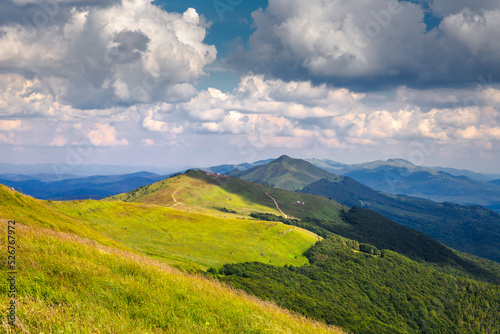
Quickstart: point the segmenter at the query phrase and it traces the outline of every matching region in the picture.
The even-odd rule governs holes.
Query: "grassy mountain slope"
[[[261,166],[257,166],[245,171],[234,171],[228,174],[245,180],[264,184],[282,189],[295,191],[309,184],[324,178],[333,181],[338,180],[337,176],[318,168],[303,160],[293,159],[285,155],[267,164]]]
[[[383,251],[381,256],[353,251],[346,243],[346,239],[335,237],[322,240],[305,253],[312,265],[300,267],[279,268],[259,263],[249,263],[225,265],[220,271],[219,279],[234,286],[265,299],[272,300],[283,306],[329,323],[335,323],[354,333],[370,334],[397,333],[468,333],[497,333],[500,326],[500,291],[499,286],[451,276],[410,260],[392,251]]]
[[[219,267],[226,263],[253,261],[260,261],[277,265],[293,264],[300,265],[308,262],[301,254],[319,239],[315,234],[298,228],[281,236],[285,230],[291,227],[284,224],[231,218],[227,219],[152,205],[132,203],[91,201],[74,201],[72,202],[52,202],[53,208],[83,223],[104,234],[110,238],[151,257],[182,266],[193,266],[203,269],[211,267]]]
[[[311,175],[319,179],[305,186],[301,187],[300,192],[319,195],[351,207],[356,206],[365,208],[376,212],[402,225],[422,232],[455,249],[500,262],[500,214],[479,206],[462,206],[449,203],[438,203],[427,200],[405,196],[388,195],[374,190],[349,177],[341,177],[329,173],[302,160],[282,157],[267,165],[260,166],[238,173],[239,177],[251,177],[254,182],[268,183],[272,186],[278,186],[280,177],[287,179],[291,172],[300,180],[301,169],[303,175],[302,179],[311,178]],[[327,173],[328,177],[320,178]]]
[[[269,303],[265,303],[216,283],[202,278],[183,274],[159,262],[146,257],[103,245],[91,239],[83,239],[72,233],[57,232],[53,229],[39,227],[44,223],[31,222],[31,227],[20,223],[29,220],[17,215],[6,214],[6,205],[2,202],[0,225],[1,230],[7,231],[6,218],[17,218],[17,315],[18,319],[14,328],[9,326],[5,316],[1,320],[0,327],[4,333],[201,333],[253,333],[276,332],[299,333],[336,333],[340,331],[289,313]],[[3,283],[0,287],[0,305],[9,305],[7,285]],[[1,261],[0,279],[5,282],[7,277],[6,261]],[[0,238],[0,248],[7,249],[6,238]],[[9,210],[17,210],[19,206],[9,206]]]
[[[125,194],[120,194],[107,200],[114,200],[167,206],[186,211],[203,213],[223,217],[248,217],[250,213],[265,212],[280,215],[273,200],[268,196],[266,192],[278,202],[281,209],[285,214],[298,218],[311,217],[326,219],[340,219],[340,213],[342,206],[335,202],[319,196],[292,192],[253,183],[229,176],[211,175],[201,171],[191,170],[184,174],[177,175],[165,180],[140,188]],[[215,208],[226,208],[237,213],[223,212]],[[299,206],[296,201],[305,202]]]
[[[68,217],[53,209],[48,202],[40,201],[24,195],[0,184],[0,218],[9,219],[15,219],[23,222],[23,224],[31,226],[38,226],[52,229],[63,232],[71,232],[81,237],[94,240],[104,245],[115,247],[121,249],[129,249],[119,243],[114,241],[93,229],[85,225],[74,219]]]

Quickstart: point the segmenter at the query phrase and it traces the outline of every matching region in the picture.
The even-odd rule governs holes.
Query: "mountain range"
[[[455,249],[498,261],[500,261],[500,214],[479,206],[462,206],[450,203],[439,203],[428,200],[406,196],[389,195],[372,189],[360,183],[348,176],[340,176],[330,173],[303,160],[283,156],[268,164],[254,167],[244,171],[234,171],[228,174],[253,182],[261,183],[289,190],[318,195],[326,197],[350,207],[356,206],[372,210],[402,225],[422,232],[434,238]]]
[[[391,159],[384,161],[380,160],[371,162],[356,164],[347,164],[325,159],[302,159],[313,165],[330,173],[342,176],[348,176],[365,185],[377,191],[395,195],[404,195],[426,199],[438,202],[447,202],[465,205],[482,205],[500,213],[500,175],[490,174],[482,174],[466,170],[438,167],[421,167],[403,159]],[[230,173],[230,168],[244,172],[250,168],[247,163],[240,165],[229,165],[217,166],[205,169],[216,173]],[[268,164],[271,160],[264,160],[253,163],[255,166]],[[299,188],[303,184],[297,184]]]
[[[131,332],[224,333],[277,332],[302,333],[457,333],[496,333],[500,323],[500,264],[452,249],[424,233],[401,225],[369,209],[304,191],[309,188],[315,192],[328,191],[358,202],[362,195],[384,207],[388,196],[401,202],[409,198],[381,194],[346,176],[335,175],[301,160],[283,156],[278,159],[230,173],[239,177],[200,170],[189,170],[102,200],[45,201],[32,198],[10,188],[0,186],[0,222],[7,229],[8,220],[15,219],[23,248],[30,256],[19,256],[18,274],[24,284],[18,296],[22,330],[29,332],[54,332],[63,329],[74,332]],[[488,209],[454,205],[451,209],[422,202],[409,201],[416,216],[435,206],[449,215],[464,213],[463,221],[491,214],[490,221],[495,226],[498,215]],[[431,214],[422,216],[422,224],[434,224]],[[110,179],[98,177],[87,181],[99,185]],[[8,304],[7,293],[2,293],[0,302]],[[128,179],[121,176],[112,181],[123,182]],[[493,255],[496,246],[486,243]],[[67,179],[67,186],[81,181]],[[409,212],[404,205],[397,213]],[[6,279],[6,270],[2,270],[0,277]],[[0,243],[6,248],[6,238]]]
[[[346,164],[326,159],[304,159],[309,163],[324,170],[337,175],[348,176],[365,185],[377,191],[395,195],[404,195],[426,199],[438,202],[447,202],[465,205],[481,205],[500,213],[500,175],[489,175],[450,168],[417,166],[408,161],[401,159],[390,159],[386,161],[381,160],[358,164]],[[134,170],[134,167],[104,166],[96,165],[84,166],[71,171],[81,173],[95,171],[108,171],[101,176],[101,181],[97,183],[85,176],[72,174],[50,173],[52,165],[31,165],[21,166],[16,169],[14,165],[0,164],[0,171],[31,171],[33,174],[5,173],[0,175],[0,183],[22,190],[26,194],[42,199],[64,200],[89,198],[98,199],[118,194],[166,177],[173,174],[164,175],[147,172],[132,173],[124,174],[117,171]],[[244,171],[256,166],[268,164],[275,159],[268,159],[249,163],[221,165],[199,169],[216,173],[227,174],[234,170]],[[167,170],[164,168],[144,167],[143,170]],[[117,183],[115,177],[116,173],[124,180]],[[73,179],[71,183],[59,182],[68,179]]]

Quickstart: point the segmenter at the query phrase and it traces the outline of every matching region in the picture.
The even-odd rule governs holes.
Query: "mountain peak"
[[[283,155],[281,156],[277,159],[274,161],[288,161],[293,160],[292,158],[287,155]]]
[[[309,184],[324,178],[333,181],[340,178],[336,175],[328,172],[315,166],[304,160],[292,158],[286,155],[282,155],[277,159],[267,164],[254,167],[246,171],[231,172],[229,175],[238,177],[248,181],[260,183],[287,190],[295,191],[300,189]]]

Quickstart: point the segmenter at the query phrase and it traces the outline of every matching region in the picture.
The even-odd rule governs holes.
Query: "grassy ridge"
[[[208,215],[186,212],[159,206],[133,203],[88,201],[75,201],[71,202],[52,202],[53,208],[80,221],[96,230],[117,241],[144,254],[166,261],[171,264],[190,265],[203,269],[211,267],[220,267],[226,263],[256,261],[279,265],[291,264],[299,266],[308,262],[302,254],[319,239],[316,235],[308,231],[293,227],[293,230],[285,234],[283,232],[292,228],[281,223],[229,218],[225,219]]]
[[[21,221],[26,225],[50,228],[58,231],[75,233],[76,235],[94,240],[104,245],[110,246],[122,249],[129,249],[118,242],[116,242],[100,233],[74,219],[68,217],[55,210],[50,206],[50,202],[41,201],[22,194],[0,184],[0,218],[7,219],[13,219]]]
[[[17,312],[18,320],[14,329],[8,326],[5,315],[0,322],[0,327],[4,333],[225,333],[341,333],[337,329],[311,321],[283,310],[272,304],[265,303],[212,281],[180,273],[161,263],[147,257],[100,245],[92,240],[80,238],[74,234],[57,232],[52,229],[17,224],[17,269],[18,285]],[[6,284],[0,284],[0,305],[8,306]],[[7,278],[6,261],[1,261],[0,280],[5,282]],[[1,219],[0,230],[7,231],[6,220]],[[6,238],[0,238],[0,249],[6,249]]]
[[[267,192],[278,201],[281,209],[287,214],[298,218],[311,217],[334,220],[340,220],[341,205],[335,202],[319,196],[288,191],[249,182],[233,177],[224,177],[209,175],[201,171],[190,170],[185,174],[175,176],[165,180],[146,186],[137,189],[128,193],[115,196],[108,199],[109,200],[143,203],[167,206],[186,211],[205,213],[216,216],[229,217],[246,217],[250,214],[263,212],[281,215],[273,201],[266,193]],[[237,214],[221,212],[214,207],[224,207],[237,212]],[[306,205],[296,205],[297,201],[304,202]]]

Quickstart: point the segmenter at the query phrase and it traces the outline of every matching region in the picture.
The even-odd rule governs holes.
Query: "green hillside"
[[[43,228],[36,222],[29,226],[22,224],[27,219],[17,216],[16,224],[17,248],[17,320],[13,328],[7,322],[7,318],[3,315],[0,326],[3,333],[207,333],[255,333],[274,332],[297,333],[340,333],[340,331],[289,313],[269,303],[265,303],[212,281],[178,272],[170,267],[147,257],[103,245],[91,239],[84,239],[73,233],[58,232],[51,228]],[[6,209],[19,209],[3,203],[0,212],[0,229],[7,232],[7,218],[15,218],[6,213]],[[7,291],[7,284],[0,284],[0,304],[6,307],[10,302]],[[8,269],[5,261],[1,261],[0,279],[6,283]],[[0,248],[7,249],[7,238],[0,238]],[[58,221],[54,219],[53,225],[64,225],[66,221]]]
[[[305,253],[312,265],[297,267],[280,268],[259,263],[227,264],[219,272],[219,280],[265,299],[271,300],[286,308],[329,323],[337,324],[354,333],[367,334],[420,333],[460,334],[481,333],[497,334],[500,327],[500,286],[488,284],[449,275],[410,260],[394,252],[385,250],[379,255],[371,255],[351,249],[352,242],[341,237],[331,237],[319,242]],[[375,249],[372,245],[367,249]]]
[[[229,173],[229,175],[238,177],[245,180],[263,184],[282,189],[295,191],[300,189],[309,184],[324,178],[334,182],[342,178],[314,166],[306,161],[297,159],[293,159],[285,155],[279,158],[267,164],[261,166],[257,166],[245,171],[240,171],[236,170]]]
[[[235,177],[217,175],[197,170],[191,170],[183,174],[174,176],[147,186],[141,187],[131,192],[111,197],[108,201],[121,201],[160,205],[186,211],[204,213],[220,217],[230,217],[247,218],[252,213],[266,212],[279,215],[281,214],[272,198],[276,199],[281,210],[287,215],[298,218],[311,217],[326,219],[340,219],[341,205],[324,197],[288,191],[245,181]],[[236,213],[222,212],[223,207]],[[302,204],[297,204],[298,200]]]
[[[316,333],[341,333],[337,329],[313,322],[209,280],[179,272],[165,264],[140,254],[85,225],[55,210],[58,204],[34,199],[0,185],[0,229],[7,232],[7,220],[14,218],[16,222],[17,320],[15,327],[9,327],[6,317],[2,317],[1,327],[5,333],[212,333],[262,333],[267,332]],[[99,202],[95,201],[66,203],[66,210],[70,211],[82,206],[92,212],[98,210]],[[7,285],[3,283],[0,287],[0,304],[9,305]],[[8,269],[6,261],[1,261],[0,279],[6,282]],[[120,214],[119,203],[106,203],[114,210],[112,214]],[[7,250],[7,238],[0,238],[0,247]],[[126,209],[130,209],[136,204],[126,204]],[[160,208],[169,211],[175,210]]]
[[[9,219],[15,219],[21,221],[24,225],[35,226],[53,229],[57,231],[73,233],[81,237],[91,239],[96,241],[103,245],[115,247],[121,249],[130,249],[117,242],[116,242],[93,229],[78,221],[62,214],[51,207],[49,202],[38,200],[20,193],[7,187],[0,185],[0,218]]]
[[[147,204],[93,201],[72,201],[70,202],[53,202],[52,207],[65,215],[79,221],[128,247],[151,257],[184,267],[192,267],[204,269],[211,267],[219,267],[226,263],[256,261],[280,265],[290,264],[301,265],[308,262],[302,254],[318,240],[318,236],[308,231],[296,228],[285,234],[292,227],[279,223],[231,218],[226,219],[209,215],[182,211],[170,208]]]

